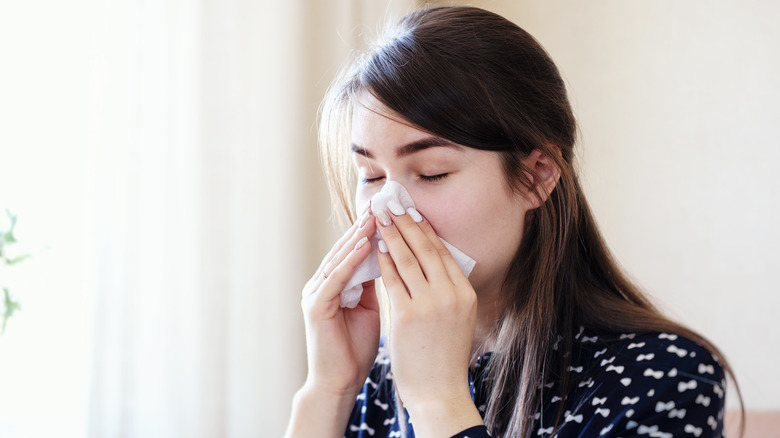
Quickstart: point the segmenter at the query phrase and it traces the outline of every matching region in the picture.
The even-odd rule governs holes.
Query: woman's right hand
[[[302,294],[302,306],[304,315],[308,358],[308,375],[304,390],[318,395],[347,397],[353,403],[369,372],[377,353],[380,333],[379,310],[374,281],[363,283],[364,290],[358,305],[354,309],[340,307],[340,293],[359,265],[372,251],[370,239],[376,232],[376,226],[368,209],[363,214],[334,246],[304,288]]]

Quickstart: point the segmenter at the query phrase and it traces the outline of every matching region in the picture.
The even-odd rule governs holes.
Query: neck
[[[481,354],[494,350],[493,341],[490,336],[501,313],[502,305],[503,301],[500,287],[496,287],[486,291],[477,292],[478,302],[476,325],[471,349],[472,365]]]

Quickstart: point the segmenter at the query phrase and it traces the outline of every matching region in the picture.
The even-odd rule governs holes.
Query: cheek
[[[415,201],[418,210],[431,224],[438,235],[457,247],[459,242],[464,242],[464,238],[469,234],[469,230],[473,230],[478,226],[479,218],[474,213],[473,204],[470,199],[465,199],[462,193],[441,193],[434,195],[418,195]]]
[[[471,190],[429,199],[420,198],[418,209],[432,225],[440,237],[449,242],[475,260],[480,268],[485,274],[503,271],[519,246],[522,234],[524,210],[513,200],[490,191]]]
[[[368,186],[358,185],[356,190],[355,201],[356,212],[360,214],[368,204],[368,203],[373,196],[380,191],[380,188],[375,188]]]

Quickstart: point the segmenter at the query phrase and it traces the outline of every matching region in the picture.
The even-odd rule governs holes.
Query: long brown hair
[[[367,91],[414,126],[460,144],[502,154],[506,177],[515,189],[537,190],[533,184],[533,169],[526,168],[521,160],[538,149],[556,162],[561,178],[552,193],[536,193],[545,203],[528,213],[522,241],[505,280],[512,292],[506,295],[506,308],[490,335],[497,349],[493,352],[488,379],[492,387],[485,417],[488,428],[497,436],[529,436],[534,413],[541,400],[537,383],[559,375],[561,398],[573,387],[566,371],[571,364],[575,333],[580,326],[597,331],[664,332],[678,333],[703,345],[715,355],[733,379],[732,370],[716,347],[697,333],[663,316],[619,267],[602,238],[578,180],[574,164],[577,129],[564,82],[548,54],[531,35],[499,15],[474,7],[425,7],[406,16],[367,53],[355,60],[333,84],[321,108],[320,134],[323,165],[334,195],[353,219],[351,196],[354,173],[346,155],[352,104]]]

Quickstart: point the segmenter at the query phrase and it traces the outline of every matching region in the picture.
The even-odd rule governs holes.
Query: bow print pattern
[[[591,333],[581,327],[576,334],[578,349],[577,359],[567,367],[571,383],[570,390],[562,395],[557,380],[538,383],[538,387],[543,396],[539,410],[534,417],[532,436],[540,438],[567,438],[645,436],[652,437],[721,438],[725,397],[725,377],[721,366],[707,350],[686,338],[672,333],[624,334]],[[401,437],[401,428],[405,428],[407,437],[414,438],[413,418],[398,416],[389,361],[383,344],[377,360],[357,400],[344,436],[348,438]],[[484,372],[492,356],[488,353],[479,358],[474,369],[469,371],[469,382],[475,404],[482,415],[486,413],[490,387],[486,384]],[[454,437],[485,438],[490,436],[484,427],[478,430],[470,429]],[[564,413],[559,424],[555,423],[561,405]]]

